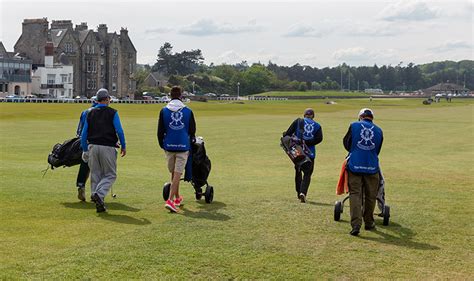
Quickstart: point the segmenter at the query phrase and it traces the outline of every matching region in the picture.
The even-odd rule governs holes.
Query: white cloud
[[[432,19],[437,18],[442,14],[439,8],[433,6],[433,4],[424,1],[414,0],[403,0],[396,2],[389,5],[379,13],[378,18],[388,21],[423,21]]]
[[[430,48],[430,50],[437,52],[448,52],[456,50],[469,50],[473,51],[474,47],[474,46],[472,42],[464,41],[456,40],[458,41],[454,41],[446,42],[437,46]]]
[[[158,28],[149,29],[145,30],[145,33],[167,33],[173,31],[173,29],[168,27],[156,27]]]
[[[312,26],[305,24],[297,23],[299,24],[292,25],[289,29],[283,36],[286,37],[322,37],[325,33],[325,31],[321,29],[317,29]]]
[[[263,30],[262,26],[257,25],[256,20],[250,20],[247,24],[243,25],[235,25],[228,23],[218,23],[213,20],[209,19],[202,19],[192,24],[178,29],[180,34],[195,36],[207,36],[229,34],[236,34],[243,33],[258,32]]]
[[[375,63],[380,64],[388,64],[396,62],[397,55],[396,51],[392,49],[380,50],[370,50],[363,47],[355,47],[349,48],[336,50],[333,54],[334,59],[340,62],[345,62],[351,64],[371,64]]]
[[[386,37],[399,35],[402,31],[399,25],[373,22],[369,24],[365,23],[354,23],[350,24],[350,23],[346,24],[342,30],[345,30],[344,35],[351,36],[356,36],[379,37]]]

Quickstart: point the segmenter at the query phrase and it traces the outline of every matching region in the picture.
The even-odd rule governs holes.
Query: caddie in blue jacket
[[[383,139],[383,133],[381,129],[373,123],[374,114],[372,110],[364,107],[359,113],[359,121],[352,123],[349,128],[343,140],[344,147],[349,153],[347,164],[350,206],[351,222],[352,229],[350,234],[355,236],[359,235],[363,217],[366,231],[375,229],[373,214],[376,203],[376,198],[380,180],[379,169],[379,160],[378,156],[381,150]],[[362,193],[364,193],[364,211],[362,211]]]
[[[302,140],[309,150],[309,157],[311,161],[303,166],[295,165],[295,189],[298,197],[302,203],[306,203],[306,198],[314,168],[314,164],[316,155],[316,145],[322,142],[323,138],[323,134],[321,125],[318,122],[314,121],[315,114],[313,108],[308,108],[304,111],[303,118],[296,118],[284,134],[284,136],[290,136],[295,135],[298,139]]]
[[[178,212],[177,208],[182,204],[183,198],[179,193],[179,184],[181,176],[184,172],[188,157],[191,150],[191,145],[195,138],[196,126],[193,111],[182,102],[182,91],[180,87],[174,86],[170,91],[171,101],[160,111],[157,134],[159,145],[165,152],[167,160],[168,169],[171,175],[171,184],[169,197],[165,204],[165,208],[169,209],[172,212]]]

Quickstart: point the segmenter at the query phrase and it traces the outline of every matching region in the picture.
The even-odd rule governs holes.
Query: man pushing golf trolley
[[[374,115],[372,109],[364,108],[359,111],[359,120],[351,124],[343,140],[344,147],[349,153],[343,164],[336,192],[338,195],[349,192],[349,196],[342,201],[335,201],[334,218],[338,222],[340,219],[340,215],[343,211],[344,202],[349,198],[350,204],[351,226],[352,226],[351,235],[355,236],[359,235],[363,220],[365,224],[365,230],[375,230],[375,222],[373,216],[376,203],[378,202],[384,225],[388,225],[390,214],[390,207],[385,204],[384,191],[385,182],[380,169],[378,156],[382,147],[383,137],[382,129],[373,123]]]

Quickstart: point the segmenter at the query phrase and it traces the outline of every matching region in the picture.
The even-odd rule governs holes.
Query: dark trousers
[[[81,160],[79,171],[77,176],[76,185],[79,188],[84,188],[86,184],[87,180],[89,176],[90,170],[88,164],[84,162]]]
[[[303,167],[295,166],[295,189],[298,196],[301,192],[302,193],[306,196],[308,191],[311,180],[311,178],[314,168],[314,159],[311,159],[310,163],[308,163]]]
[[[357,226],[361,226],[362,222],[362,216],[366,225],[371,225],[374,221],[373,215],[376,202],[377,191],[378,191],[380,180],[379,173],[373,174],[356,174],[348,171],[348,181],[350,206],[351,224],[352,227]]]

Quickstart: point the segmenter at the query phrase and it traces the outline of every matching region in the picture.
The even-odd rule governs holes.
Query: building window
[[[116,89],[116,83],[112,83],[112,91],[114,91],[115,93]]]
[[[72,79],[72,75],[70,72],[68,75],[68,82],[71,83]]]
[[[91,54],[95,54],[95,45],[92,45],[91,48]]]
[[[113,56],[118,56],[118,48],[113,48]]]
[[[67,83],[68,79],[68,75],[66,74],[61,74],[61,82],[63,83]]]
[[[93,60],[89,60],[86,62],[87,68],[87,72],[90,73],[96,73],[97,71],[97,62]]]
[[[48,90],[49,94],[49,95],[54,96],[54,89],[50,89]]]
[[[73,44],[71,43],[66,43],[65,46],[65,52],[68,53],[72,53],[74,51],[73,48]]]
[[[68,89],[68,94],[70,98],[72,95],[72,89]]]
[[[96,80],[94,79],[87,79],[87,89],[96,89]]]
[[[104,55],[105,53],[105,48],[103,47],[101,47],[101,55]]]
[[[65,92],[64,90],[61,90],[61,96],[64,96]]]
[[[115,57],[112,61],[112,65],[115,66],[117,65],[117,60]]]
[[[129,64],[129,74],[132,74],[133,72],[133,64],[131,61]]]
[[[54,84],[55,84],[55,80],[56,76],[55,74],[47,74],[47,84],[51,85]]]

